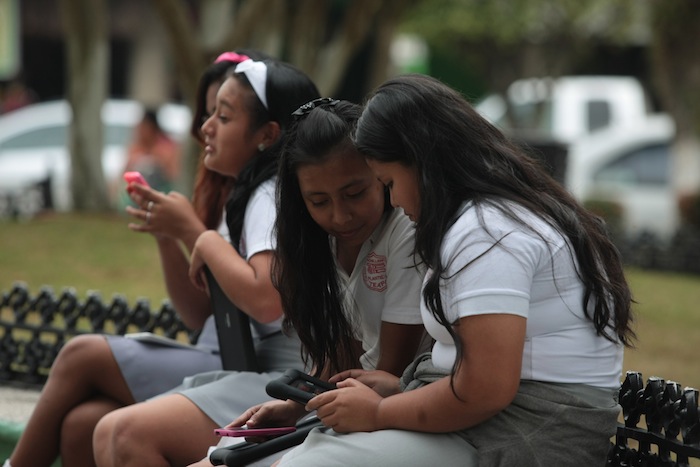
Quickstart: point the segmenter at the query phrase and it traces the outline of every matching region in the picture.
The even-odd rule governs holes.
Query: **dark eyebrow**
[[[363,180],[351,180],[350,182],[340,187],[338,191],[343,191],[353,187],[357,185],[359,185],[363,184]],[[329,193],[323,192],[306,192],[302,194],[305,196],[323,195],[327,195]]]

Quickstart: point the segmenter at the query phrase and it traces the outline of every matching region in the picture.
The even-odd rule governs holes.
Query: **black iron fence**
[[[68,339],[78,334],[93,333],[122,335],[129,332],[149,331],[169,337],[195,343],[199,332],[194,332],[185,327],[168,301],[164,301],[158,310],[152,310],[148,299],[138,299],[131,307],[123,296],[115,295],[111,301],[105,302],[98,292],[88,292],[85,298],[80,298],[73,289],[68,288],[56,295],[51,287],[43,286],[37,293],[32,294],[25,283],[17,283],[0,296],[0,384],[8,382],[30,385],[43,385],[53,362],[60,349]]]
[[[619,402],[623,409],[624,425],[618,428],[615,442],[610,452],[608,466],[661,466],[684,467],[689,465],[689,459],[700,459],[700,420],[698,414],[698,390],[691,388],[682,388],[679,383],[655,377],[649,378],[645,387],[640,373],[628,372],[619,392]],[[639,425],[644,417],[645,427]]]

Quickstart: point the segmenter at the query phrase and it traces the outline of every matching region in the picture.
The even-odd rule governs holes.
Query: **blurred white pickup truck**
[[[640,119],[648,114],[647,96],[642,85],[636,78],[628,76],[565,76],[557,78],[533,78],[517,80],[510,85],[505,96],[494,94],[488,96],[476,105],[476,109],[493,123],[507,131],[515,131],[522,135],[531,134],[539,138],[547,138],[566,144],[571,143],[579,137],[607,127],[621,125]]]
[[[542,157],[555,175],[579,201],[604,201],[613,203],[620,207],[623,232],[628,239],[649,238],[663,244],[671,242],[680,222],[677,200],[671,181],[671,146],[675,133],[674,123],[667,114],[649,114],[646,94],[640,82],[633,77],[617,76],[570,76],[554,79],[525,79],[514,82],[509,88],[506,97],[490,95],[475,106],[483,115],[517,140],[532,148]]]

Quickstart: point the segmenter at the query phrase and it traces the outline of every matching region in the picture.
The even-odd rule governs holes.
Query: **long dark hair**
[[[234,179],[229,176],[207,169],[203,162],[205,157],[201,156],[198,160],[192,198],[194,210],[208,229],[216,229],[221,221],[224,206],[234,184]],[[236,67],[237,61],[223,60],[210,64],[201,75],[196,92],[195,106],[190,129],[190,133],[200,146],[205,145],[201,127],[204,122],[209,116],[209,111],[206,107],[206,98],[209,87],[215,83],[221,84],[232,67]],[[265,54],[254,50],[237,50],[238,53],[256,60],[261,60],[269,57]]]
[[[328,233],[315,222],[307,210],[300,188],[297,173],[299,166],[322,163],[331,155],[355,150],[349,137],[361,112],[361,107],[350,102],[325,99],[316,104],[308,104],[298,111],[297,119],[290,129],[288,139],[280,159],[277,181],[277,210],[276,227],[277,243],[276,258],[273,264],[273,282],[280,293],[285,314],[284,325],[287,330],[294,327],[303,345],[303,356],[305,363],[312,361],[318,374],[325,367],[333,373],[357,366],[357,356],[353,354],[353,332],[345,312],[336,267]]]
[[[284,142],[293,111],[301,105],[319,96],[318,90],[309,77],[297,68],[287,63],[274,60],[264,60],[267,67],[266,91],[267,109],[256,95],[244,73],[233,73],[228,76],[240,81],[248,91],[245,104],[250,116],[250,131],[253,132],[269,121],[276,121],[280,126],[280,136],[274,144],[254,156],[242,170],[237,178],[229,200],[226,205],[227,221],[232,243],[237,249],[239,246],[246,206],[252,193],[260,184],[274,176],[277,170],[278,155]]]
[[[455,364],[454,371],[462,355],[462,342],[446,318],[440,298],[439,283],[447,269],[439,257],[444,235],[453,223],[461,204],[469,199],[477,206],[492,205],[528,228],[514,211],[495,199],[513,201],[531,210],[568,238],[579,267],[578,274],[584,285],[583,309],[600,336],[630,346],[635,336],[632,329],[631,294],[625,278],[619,253],[607,234],[604,222],[585,209],[534,160],[509,141],[499,130],[482,118],[460,94],[434,78],[421,75],[405,75],[388,81],[372,94],[358,123],[354,139],[357,148],[369,158],[384,162],[394,162],[416,167],[419,174],[421,212],[416,228],[416,253],[434,272],[424,287],[423,299],[435,317],[454,337],[459,357]],[[595,300],[592,316],[588,308],[591,298]]]

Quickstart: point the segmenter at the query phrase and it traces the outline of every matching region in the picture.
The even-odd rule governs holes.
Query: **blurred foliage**
[[[555,76],[574,73],[580,69],[580,65],[592,61],[600,44],[619,46],[625,44],[643,44],[649,39],[648,0],[422,0],[406,11],[402,24],[402,32],[419,34],[426,39],[432,49],[451,55],[453,63],[461,63],[477,70],[482,80],[482,86],[489,91],[503,93],[511,82],[519,78],[535,76]],[[474,88],[477,93],[483,93],[482,89]]]
[[[616,40],[627,39],[635,35],[639,22],[644,16],[646,2],[637,0],[432,0],[424,0],[407,12],[403,25],[406,31],[418,32],[433,43],[446,45],[456,40],[489,38],[498,45],[514,45],[524,41],[541,42],[552,36],[563,34],[582,37],[603,36]]]

